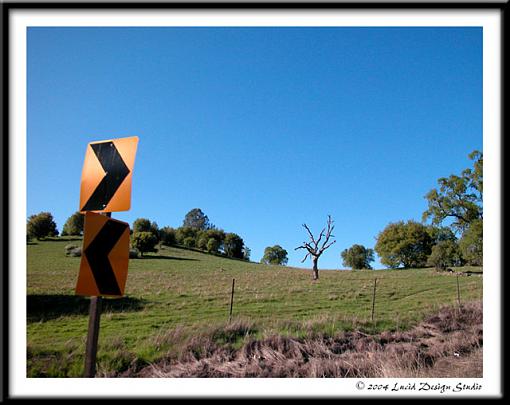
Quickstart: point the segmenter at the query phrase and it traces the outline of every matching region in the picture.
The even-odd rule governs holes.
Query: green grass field
[[[270,266],[219,257],[183,249],[165,247],[157,253],[130,260],[125,298],[104,300],[100,329],[98,357],[98,376],[124,370],[135,364],[142,365],[151,363],[165,356],[177,356],[181,344],[194,335],[213,329],[220,330],[228,323],[232,280],[235,279],[233,317],[247,322],[253,326],[242,336],[227,336],[217,333],[217,339],[235,347],[248,338],[259,338],[276,334],[300,336],[311,331],[332,335],[342,330],[360,329],[368,333],[408,328],[442,305],[457,303],[457,276],[428,269],[365,271],[320,271],[320,281],[312,282],[310,271],[288,267]],[[81,240],[40,241],[27,245],[27,361],[27,377],[78,377],[82,375],[88,320],[88,298],[75,296],[74,290],[78,275],[80,258],[65,257],[64,246],[70,243],[81,245]],[[481,300],[483,279],[480,268],[464,268],[455,270],[472,271],[473,275],[458,277],[462,302]],[[371,321],[372,299],[375,277],[377,281],[374,322]]]

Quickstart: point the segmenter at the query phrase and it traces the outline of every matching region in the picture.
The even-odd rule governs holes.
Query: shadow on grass
[[[240,261],[244,263],[260,264],[257,262],[252,262],[252,261],[241,258],[237,258],[228,256],[223,253],[217,252],[218,253],[212,252],[208,252],[203,250],[197,249],[199,248],[186,247],[179,245],[175,245],[169,246],[163,245],[166,246],[162,249],[164,250],[169,247],[172,248],[181,250],[194,252],[207,255],[230,260]],[[179,259],[182,260],[199,260],[197,259]]]
[[[142,258],[143,259],[165,259],[169,260],[188,261],[199,261],[198,259],[188,258],[183,258],[170,256],[158,255],[147,255]]]
[[[83,237],[75,236],[67,236],[63,237],[44,237],[40,239],[37,240],[39,241],[59,242],[78,241],[83,241]]]
[[[90,302],[89,298],[73,295],[27,295],[27,323],[46,321],[63,316],[76,315],[88,315]],[[131,297],[124,297],[116,299],[103,299],[102,304],[102,313],[109,312],[133,312],[142,310],[145,305],[145,300]]]

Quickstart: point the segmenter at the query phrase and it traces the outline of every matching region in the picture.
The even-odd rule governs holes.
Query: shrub
[[[355,244],[350,248],[342,251],[341,256],[343,260],[343,265],[349,267],[353,269],[371,269],[370,262],[374,261],[374,253],[373,249],[366,248],[362,245]]]
[[[155,252],[157,251],[155,247],[158,242],[157,237],[151,232],[133,232],[131,243],[131,247],[138,250],[143,258],[144,253],[151,252]]]
[[[83,234],[84,222],[84,216],[81,212],[76,212],[71,216],[69,217],[64,225],[62,232],[62,236],[72,235],[76,235],[78,236]]]
[[[424,267],[431,252],[433,241],[425,226],[417,222],[411,220],[406,222],[400,221],[395,223],[391,223],[378,235],[375,250],[381,258],[381,263],[390,267],[395,268],[402,265],[406,268]]]
[[[198,231],[197,229],[189,227],[181,227],[176,229],[176,234],[175,232],[176,240],[177,244],[186,246],[184,242],[185,238],[192,238],[194,242],[193,243],[193,248],[195,245],[195,241],[197,237]]]
[[[279,245],[269,246],[265,248],[263,257],[260,262],[266,264],[281,265],[286,265],[288,261],[288,252]]]
[[[220,247],[220,243],[217,239],[211,238],[209,238],[207,242],[207,244],[206,248],[209,253],[218,253]]]
[[[184,239],[182,244],[186,247],[191,248],[195,247],[195,239],[192,237],[191,236],[184,238]]]
[[[462,257],[461,252],[457,243],[451,240],[445,240],[439,242],[432,247],[431,253],[427,261],[427,265],[433,266],[438,270],[444,270],[450,266],[457,266],[462,264]]]
[[[27,234],[29,238],[35,238],[39,239],[50,236],[58,236],[58,232],[57,227],[50,212],[42,212],[35,215],[30,216],[27,221]]]
[[[176,239],[176,230],[173,228],[167,226],[162,228],[159,231],[160,238],[161,243],[167,246],[175,246],[177,242]]]
[[[212,244],[213,251],[217,253],[222,246],[225,238],[225,233],[223,230],[214,228],[215,229],[210,229],[203,231],[199,231],[196,235],[196,247],[202,250],[205,250],[211,252],[207,247],[210,239],[216,240],[218,246],[214,248],[216,244]]]
[[[467,261],[468,264],[476,266],[483,266],[483,220],[474,220],[469,226],[465,232],[459,242],[459,246],[462,253],[463,258]]]
[[[226,233],[224,241],[224,253],[229,257],[242,259],[244,256],[243,248],[244,246],[244,242],[242,238],[238,235],[234,233]]]
[[[157,223],[153,222],[151,223],[149,219],[143,218],[137,218],[133,223],[133,233],[147,232],[151,232],[156,237],[159,242],[160,239],[160,235]]]
[[[199,249],[203,250],[207,250],[207,244],[209,240],[209,238],[206,233],[207,232],[201,232],[198,237],[196,241],[196,247]]]

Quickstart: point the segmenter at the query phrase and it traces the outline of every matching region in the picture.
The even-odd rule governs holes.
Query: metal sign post
[[[96,373],[96,363],[98,342],[102,304],[102,296],[92,296],[90,300],[89,317],[88,331],[87,338],[85,356],[85,364],[84,377],[89,378],[94,378]],[[105,213],[104,215],[111,218],[111,213]]]
[[[95,296],[90,299],[89,321],[85,355],[85,366],[84,377],[89,378],[94,378],[96,373],[96,365],[97,347],[99,332],[102,301],[102,297],[98,296]]]

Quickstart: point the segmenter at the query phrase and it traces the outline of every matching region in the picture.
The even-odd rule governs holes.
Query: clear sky
[[[437,178],[459,172],[472,164],[467,155],[475,149],[482,150],[482,28],[244,28],[29,28],[27,36],[27,128],[27,216],[43,211],[52,212],[60,232],[67,218],[78,209],[81,171],[88,142],[130,136],[140,137],[133,178],[131,211],[112,213],[113,217],[130,223],[142,216],[162,226],[180,227],[187,211],[200,207],[215,226],[240,235],[251,250],[251,260],[260,261],[265,247],[279,244],[289,252],[289,266],[310,267],[310,261],[301,264],[304,250],[293,250],[308,238],[302,224],[306,223],[318,235],[330,213],[335,223],[335,243],[319,260],[319,268],[342,268],[341,251],[357,243],[373,249],[376,236],[391,221],[419,219],[427,206],[424,195],[437,185]]]

